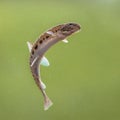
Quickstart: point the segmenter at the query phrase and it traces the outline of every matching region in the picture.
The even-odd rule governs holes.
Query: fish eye
[[[71,23],[69,23],[69,25],[74,25]]]

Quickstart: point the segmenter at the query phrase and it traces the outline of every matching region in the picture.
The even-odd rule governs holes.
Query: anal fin
[[[44,91],[46,89],[46,85],[41,81],[41,86]]]
[[[30,42],[27,42],[28,47],[29,51],[30,53],[33,46]]]

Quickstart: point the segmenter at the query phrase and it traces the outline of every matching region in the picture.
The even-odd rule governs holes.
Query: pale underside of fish
[[[67,43],[69,42],[65,39],[74,33],[78,32],[81,28],[79,24],[73,23],[64,23],[66,24],[62,24],[54,27],[50,29],[44,33],[38,38],[34,44],[32,44],[29,42],[27,42],[28,47],[30,52],[30,68],[35,81],[37,85],[41,91],[43,95],[44,99],[44,110],[46,110],[53,104],[52,102],[47,95],[45,91],[46,86],[45,85],[42,81],[41,78],[40,73],[39,69],[40,71],[40,65],[47,66],[49,66],[50,65],[48,60],[47,59],[44,55],[47,50],[56,43],[60,41],[64,41],[63,42]]]

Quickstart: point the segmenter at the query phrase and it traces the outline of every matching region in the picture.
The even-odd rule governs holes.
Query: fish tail
[[[52,106],[53,103],[52,102],[48,96],[46,95],[45,94],[44,103],[44,110],[48,110],[50,106]]]
[[[40,88],[42,93],[44,97],[44,110],[48,110],[50,106],[52,106],[53,103],[52,102],[48,96],[47,95],[45,91],[46,86],[45,85],[41,80],[40,84],[41,83],[39,87]]]

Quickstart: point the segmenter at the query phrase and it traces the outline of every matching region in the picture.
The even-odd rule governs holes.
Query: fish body
[[[45,91],[46,86],[45,85],[42,81],[41,78],[40,73],[39,69],[40,71],[40,64],[44,65],[45,66],[49,66],[49,61],[45,57],[44,55],[47,50],[52,46],[58,42],[62,40],[63,40],[63,42],[67,43],[68,41],[66,39],[67,37],[76,32],[80,30],[80,25],[75,23],[69,23],[65,24],[59,25],[50,29],[41,35],[33,45],[31,43],[27,42],[29,48],[30,54],[30,68],[35,81],[37,85],[41,91],[43,95],[44,99],[44,110],[46,110],[53,104],[52,102],[47,95]]]

